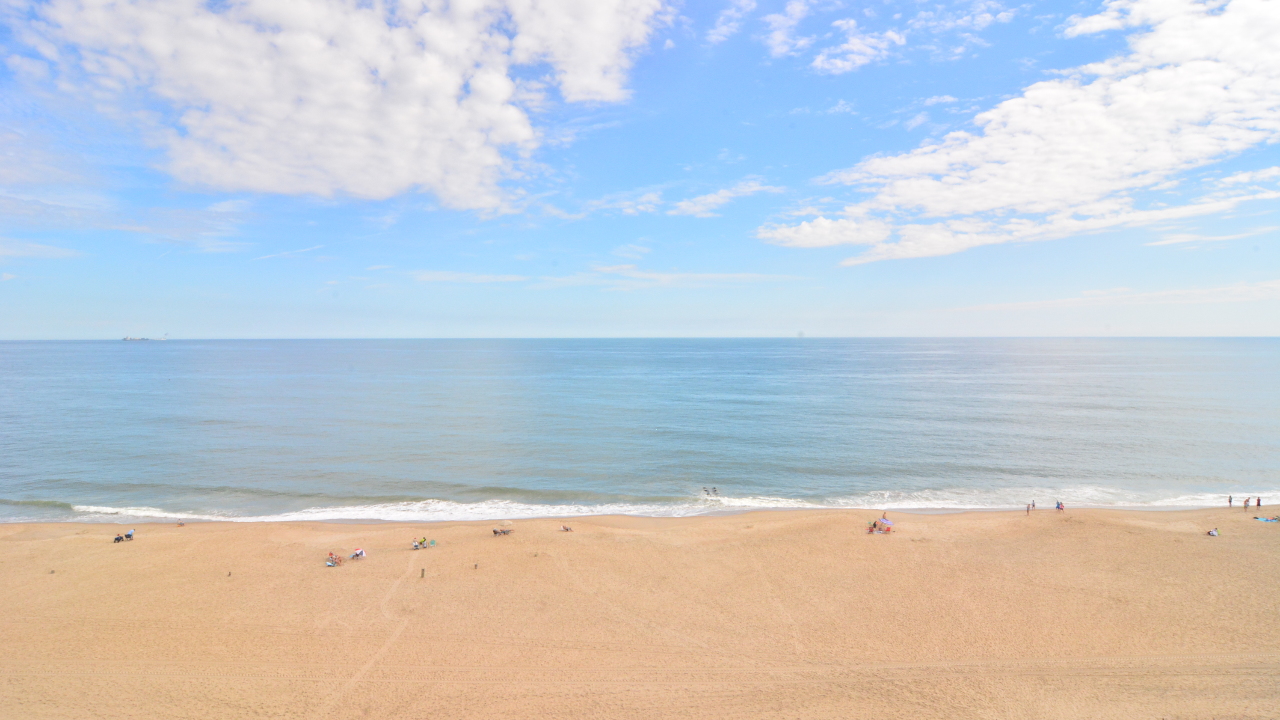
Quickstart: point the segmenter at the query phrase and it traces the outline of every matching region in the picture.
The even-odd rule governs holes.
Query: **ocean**
[[[990,509],[1041,505],[1159,508],[1224,506],[1228,494],[1280,500],[1280,339],[801,339],[160,341],[0,342],[0,521],[272,520],[465,520],[614,513],[676,516],[771,508]]]

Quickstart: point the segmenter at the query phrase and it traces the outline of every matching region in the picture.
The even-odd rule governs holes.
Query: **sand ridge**
[[[871,511],[787,511],[672,519],[620,517],[515,520],[511,536],[493,537],[493,523],[386,524],[290,523],[138,524],[138,540],[112,544],[122,525],[0,525],[0,572],[7,604],[0,641],[0,716],[17,718],[251,718],[589,717],[838,718],[877,713],[923,718],[1280,717],[1280,525],[1253,521],[1256,511],[1235,509],[1167,512],[1085,510],[914,515],[889,513],[898,522],[892,535],[865,535]],[[363,547],[370,557],[327,569],[324,555]],[[438,547],[413,551],[410,540],[426,535]]]

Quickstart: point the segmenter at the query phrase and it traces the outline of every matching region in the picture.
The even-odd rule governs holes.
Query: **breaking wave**
[[[1213,507],[1225,504],[1225,495],[1204,493],[1162,497],[1148,497],[1115,488],[1081,486],[1069,488],[1033,488],[993,490],[948,489],[907,492],[885,491],[816,500],[761,496],[702,496],[679,501],[539,504],[500,499],[466,502],[436,499],[368,504],[319,506],[272,514],[254,515],[212,511],[183,511],[144,506],[115,507],[47,502],[46,506],[70,509],[72,516],[60,519],[81,521],[170,520],[250,522],[337,521],[436,522],[603,515],[678,517],[782,509],[864,509],[914,511],[1015,510],[1034,500],[1042,507],[1049,507],[1059,499],[1071,507],[1166,509]],[[1272,489],[1279,501],[1280,489]],[[32,504],[46,501],[22,501]]]

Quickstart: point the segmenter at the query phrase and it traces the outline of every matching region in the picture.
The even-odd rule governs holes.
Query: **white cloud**
[[[762,227],[757,234],[761,238],[782,246],[802,248],[813,248],[847,244],[874,245],[887,239],[892,231],[892,227],[883,221],[846,218],[833,220],[822,216],[794,225],[774,225]]]
[[[316,245],[316,246],[295,250],[276,253],[254,258],[254,260],[261,260],[274,258],[289,257],[311,252],[326,247],[323,245]]]
[[[88,187],[83,178],[68,178],[37,163],[27,164],[33,156],[19,152],[9,154],[4,135],[0,131],[0,156],[12,161],[8,165],[22,165],[29,175],[22,178],[18,172],[6,173],[0,166],[0,216],[29,229],[64,230],[121,231],[143,235],[147,241],[185,244],[207,253],[241,249],[245,246],[224,239],[237,233],[245,206],[239,201],[215,204],[205,208],[121,207],[117,199]],[[6,181],[12,181],[19,189],[5,188]],[[39,138],[32,143],[39,145],[46,138]]]
[[[1147,246],[1161,246],[1197,242],[1216,242],[1247,238],[1279,230],[1280,227],[1266,227],[1257,229],[1244,233],[1221,236],[1206,236],[1192,233],[1172,234],[1164,235],[1162,240],[1146,243]]]
[[[49,58],[59,63],[61,87],[71,83],[131,119],[149,116],[135,111],[149,98],[168,108],[150,129],[169,152],[169,170],[180,180],[221,189],[384,198],[412,190],[431,191],[452,208],[496,208],[504,202],[498,182],[514,173],[511,153],[528,153],[540,143],[539,135],[518,102],[520,86],[510,72],[515,65],[541,67],[566,101],[619,101],[628,97],[625,82],[634,52],[648,41],[654,26],[666,20],[662,0],[507,0],[370,2],[363,0],[313,0],[304,3],[257,0],[211,3],[200,0],[52,0],[24,9],[34,18],[22,33]]]
[[[797,25],[810,13],[806,0],[789,0],[782,14],[770,14],[763,18],[770,31],[764,36],[764,43],[773,57],[781,57],[799,52],[813,43],[814,37],[797,37],[796,32]]]
[[[661,191],[643,189],[611,194],[596,200],[585,202],[578,213],[570,213],[551,205],[545,205],[544,208],[549,214],[566,219],[581,219],[593,213],[603,211],[618,211],[625,215],[638,215],[656,212],[663,203]]]
[[[832,25],[845,33],[846,39],[842,45],[825,49],[813,60],[812,67],[821,72],[836,74],[849,72],[869,63],[886,57],[893,46],[905,44],[905,36],[892,30],[879,33],[865,33],[859,30],[856,20],[850,18],[835,21]]]
[[[1257,183],[1273,180],[1280,178],[1280,167],[1272,167],[1264,169],[1237,173],[1220,180],[1219,184],[1227,186],[1234,185]]]
[[[937,104],[953,103],[958,102],[958,99],[949,95],[942,95],[928,98],[922,103],[926,106],[931,106]]]
[[[426,282],[463,283],[476,284],[518,282],[528,280],[526,276],[510,275],[495,275],[448,271],[420,271],[413,274],[417,281]]]
[[[30,58],[19,55],[11,55],[6,59],[5,63],[15,75],[38,81],[47,79],[49,75],[49,65],[45,62],[34,58]]]
[[[1013,310],[1028,310],[1063,307],[1084,307],[1134,305],[1179,305],[1210,304],[1280,300],[1280,279],[1253,283],[1240,283],[1222,287],[1179,289],[1149,292],[1132,292],[1127,287],[1106,291],[1087,291],[1077,297],[1028,302],[993,304],[956,308],[963,311]]]
[[[645,192],[634,198],[618,198],[600,207],[606,207],[619,210],[626,215],[633,215],[656,212],[662,202],[661,193],[656,192]]]
[[[857,114],[853,104],[841,99],[834,105],[826,110],[825,113],[830,114]]]
[[[958,9],[949,9],[941,5],[936,6],[932,9],[919,12],[907,24],[909,29],[940,33],[957,31],[980,31],[995,23],[1011,22],[1017,10],[1005,8],[1001,3],[991,0],[975,0],[966,6],[961,5]]]
[[[641,270],[636,265],[595,266],[591,271],[560,277],[544,277],[539,287],[548,288],[571,286],[605,286],[613,289],[630,290],[658,287],[699,287],[708,285],[782,281],[795,278],[788,276],[751,273],[704,273],[660,272]]]
[[[632,259],[640,259],[651,252],[651,248],[644,246],[633,244],[626,244],[614,249],[611,253],[617,256]]]
[[[74,158],[74,153],[56,154],[50,150],[57,145],[51,138],[34,133],[20,132],[10,128],[0,128],[0,156],[5,159],[0,164],[0,185],[24,187],[29,191],[33,185],[47,187],[52,184],[67,184],[82,181],[81,175],[72,168],[83,163],[83,158]],[[65,204],[66,198],[59,198],[58,204]],[[72,198],[72,204],[84,205]],[[100,205],[97,201],[90,205]]]
[[[707,34],[706,39],[713,44],[723,42],[740,30],[743,21],[748,14],[755,10],[757,3],[753,0],[731,0],[730,4],[719,14],[713,27]]]
[[[13,274],[9,273],[0,274],[0,282],[12,280],[16,278],[17,276]]]
[[[238,213],[247,211],[251,205],[250,201],[243,199],[235,199],[214,203],[206,208],[209,212],[226,213]]]
[[[904,123],[904,127],[908,130],[911,130],[928,121],[930,115],[926,112],[921,112]]]
[[[698,217],[715,217],[714,210],[726,204],[735,198],[753,195],[762,192],[784,192],[784,188],[764,185],[757,179],[747,179],[732,187],[682,201],[676,203],[673,209],[667,212],[672,215],[690,215]]]
[[[819,72],[838,74],[850,72],[870,63],[888,58],[896,48],[906,45],[908,35],[926,40],[918,48],[951,59],[962,57],[972,46],[988,44],[975,34],[994,24],[1011,21],[1015,13],[994,0],[974,0],[968,3],[957,3],[953,6],[937,5],[918,12],[899,28],[872,32],[862,29],[855,18],[838,19],[831,25],[846,35],[844,44],[823,49],[812,62],[812,67]],[[925,103],[956,101],[949,96],[941,96]],[[877,13],[864,11],[863,16],[874,19]],[[939,42],[943,35],[959,37]],[[897,21],[902,14],[896,14],[892,17]],[[788,33],[783,39],[791,37]]]
[[[855,167],[828,175],[824,181],[858,186],[870,197],[845,208],[844,219],[790,231],[765,225],[758,234],[767,241],[821,236],[824,244],[833,244],[841,230],[850,230],[843,242],[865,245],[870,235],[860,229],[878,221],[891,232],[845,264],[943,255],[982,245],[1047,239],[1227,211],[1247,199],[1280,198],[1280,192],[1255,189],[1206,192],[1174,204],[1141,203],[1137,194],[1174,179],[1176,174],[1233,156],[1250,148],[1280,139],[1280,43],[1280,16],[1267,0],[1235,0],[1211,7],[1187,0],[1113,0],[1102,15],[1122,20],[1077,19],[1070,25],[1072,34],[1120,23],[1153,25],[1129,38],[1130,53],[1076,69],[1060,79],[1041,82],[974,118],[980,132],[955,132],[904,154],[868,158]]]
[[[79,256],[77,251],[46,245],[10,239],[0,238],[0,258],[61,259]]]

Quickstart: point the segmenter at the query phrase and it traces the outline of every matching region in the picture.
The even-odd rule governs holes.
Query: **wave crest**
[[[659,517],[678,517],[779,509],[851,509],[944,511],[1017,509],[1034,500],[1045,508],[1060,499],[1070,507],[1171,509],[1180,508],[1213,507],[1226,504],[1223,493],[1188,494],[1165,497],[1144,497],[1134,492],[1098,486],[1079,486],[1067,488],[966,489],[962,488],[912,491],[881,491],[817,500],[761,496],[700,496],[672,502],[627,502],[538,504],[498,498],[468,503],[437,499],[356,505],[320,506],[267,515],[234,515],[229,513],[175,511],[152,507],[68,506],[75,514],[74,521],[119,521],[125,518],[246,522],[333,521],[436,522],[603,515],[625,515]],[[1275,489],[1268,491],[1280,497],[1280,489]]]

